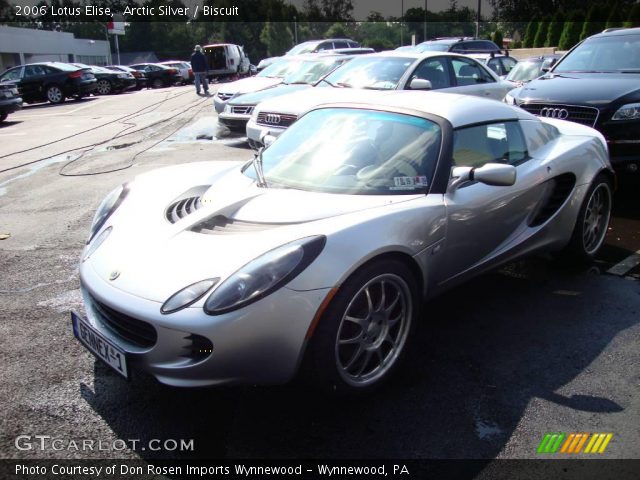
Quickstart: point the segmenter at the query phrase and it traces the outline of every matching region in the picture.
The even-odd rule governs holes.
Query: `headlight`
[[[503,101],[509,105],[516,105],[515,99],[516,98],[508,93],[507,93],[504,98]]]
[[[111,226],[101,232],[95,239],[91,244],[87,251],[82,260],[83,262],[87,260],[100,246],[107,238],[110,234],[112,230]]]
[[[193,304],[205,295],[214,285],[218,283],[219,278],[214,278],[201,281],[188,286],[172,295],[161,307],[161,313],[166,314],[172,313],[187,307]]]
[[[250,117],[250,121],[251,120],[255,122],[257,121],[258,113],[257,107],[256,109],[255,106]]]
[[[106,221],[122,202],[128,193],[129,189],[128,184],[124,184],[115,189],[107,195],[98,208],[93,220],[89,240],[86,242],[89,243],[95,235],[102,227]]]
[[[611,120],[635,120],[640,119],[640,103],[633,103],[624,105],[617,110],[613,116]]]
[[[209,297],[205,303],[204,309],[207,314],[214,315],[220,314],[235,310],[250,304],[268,295],[293,279],[307,267],[321,253],[326,241],[326,236],[314,236],[305,238],[289,243],[270,251],[248,263],[223,282]]]

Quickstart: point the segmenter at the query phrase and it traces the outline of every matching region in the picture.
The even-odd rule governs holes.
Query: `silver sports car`
[[[221,161],[186,164],[152,171],[113,191],[98,208],[79,270],[87,316],[72,314],[75,335],[87,348],[125,377],[135,367],[148,371],[161,382],[177,386],[287,382],[300,372],[327,388],[345,391],[363,391],[377,386],[389,378],[405,354],[424,300],[474,275],[523,255],[544,250],[589,259],[603,244],[611,210],[613,177],[605,141],[599,132],[579,124],[535,117],[524,111],[493,100],[444,93],[402,92],[383,95],[372,91],[367,102],[320,105],[303,116],[275,141],[245,164]]]

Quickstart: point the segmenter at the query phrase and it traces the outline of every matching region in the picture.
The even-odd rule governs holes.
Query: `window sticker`
[[[400,177],[394,177],[394,186],[390,187],[391,190],[415,189],[416,188],[426,187],[428,185],[427,176],[416,176],[412,177],[406,176]]]

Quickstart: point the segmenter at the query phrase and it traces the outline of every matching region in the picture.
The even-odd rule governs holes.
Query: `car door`
[[[411,81],[416,78],[430,81],[433,90],[451,87],[450,69],[449,68],[446,57],[442,56],[424,59],[420,64],[418,64],[408,78],[404,87],[406,89],[410,89]]]
[[[486,67],[475,60],[467,57],[451,56],[450,58],[450,68],[453,86],[449,91],[456,93],[472,95],[501,100],[504,98],[506,88],[495,74]]]
[[[41,65],[25,65],[24,72],[22,77],[21,86],[22,90],[26,98],[40,98],[44,97],[44,92],[46,80],[47,72]]]
[[[439,277],[445,283],[470,270],[490,266],[499,259],[501,254],[512,249],[528,232],[528,220],[534,210],[547,197],[549,182],[545,183],[550,174],[541,162],[529,156],[524,136],[518,121],[500,121],[456,129],[454,135],[452,161],[453,166],[480,167],[487,163],[507,163],[516,167],[517,177],[514,186],[492,186],[472,181],[461,184],[454,191],[450,188],[445,195],[445,203],[447,211],[447,229],[445,250],[439,264]]]

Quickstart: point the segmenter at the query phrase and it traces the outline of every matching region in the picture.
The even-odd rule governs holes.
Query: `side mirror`
[[[428,80],[417,78],[415,78],[410,81],[409,88],[412,90],[430,90],[433,88],[431,82]]]
[[[515,166],[498,163],[489,163],[477,168],[467,167],[453,167],[451,175],[452,179],[449,186],[449,191],[452,192],[461,184],[468,181],[477,181],[484,184],[494,186],[510,186],[514,185],[517,177],[517,171]]]
[[[276,139],[278,137],[271,135],[267,130],[260,135],[260,140],[262,144],[263,144],[265,148],[269,147]]]

